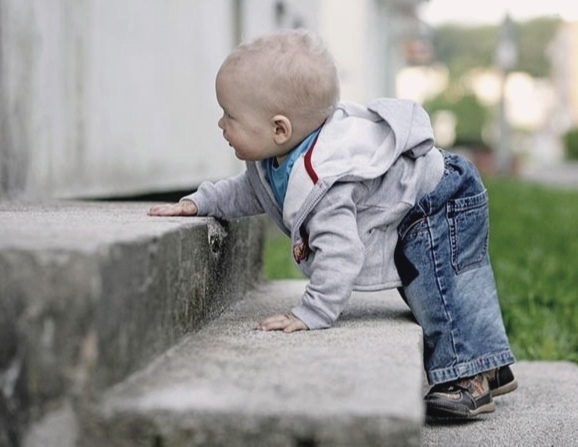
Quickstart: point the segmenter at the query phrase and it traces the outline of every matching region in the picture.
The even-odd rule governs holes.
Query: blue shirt
[[[315,140],[321,129],[320,128],[309,135],[295,148],[290,152],[278,167],[276,157],[267,158],[263,161],[267,176],[267,179],[278,204],[282,207],[285,198],[289,177],[293,166],[298,157],[309,149]]]

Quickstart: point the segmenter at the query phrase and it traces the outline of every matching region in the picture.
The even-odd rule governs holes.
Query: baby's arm
[[[261,321],[257,328],[261,330],[281,330],[285,332],[320,329],[330,327],[339,316],[350,296],[355,281],[363,265],[365,248],[359,237],[359,232],[356,219],[356,205],[353,198],[357,184],[345,183],[333,186],[324,199],[322,204],[313,211],[308,220],[306,227],[312,252],[310,281],[302,298],[302,303],[285,314],[272,316]]]
[[[201,184],[196,192],[182,198],[178,203],[153,206],[147,213],[151,216],[211,216],[223,219],[229,219],[254,215],[263,213],[264,211],[255,194],[247,175],[246,170],[237,175],[214,183],[208,181]]]
[[[166,204],[156,205],[150,208],[148,215],[151,216],[195,216],[198,211],[197,207],[195,203],[189,200],[184,199],[179,202],[175,204]]]

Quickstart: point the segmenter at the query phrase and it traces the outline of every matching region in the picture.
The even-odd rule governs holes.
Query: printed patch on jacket
[[[308,237],[303,237],[294,244],[292,248],[294,260],[299,264],[302,260],[307,260],[311,251],[308,244]]]

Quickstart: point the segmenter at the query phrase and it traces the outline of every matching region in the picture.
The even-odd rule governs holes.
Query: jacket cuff
[[[205,216],[208,214],[202,205],[202,200],[199,200],[198,194],[196,192],[189,195],[183,197],[178,201],[180,202],[184,200],[187,200],[193,202],[197,208],[197,216]]]
[[[332,321],[325,316],[306,306],[302,304],[291,309],[292,314],[294,315],[306,325],[310,330],[323,329],[331,327]]]

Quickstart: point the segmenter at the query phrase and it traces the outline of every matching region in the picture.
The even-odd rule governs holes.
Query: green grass
[[[512,180],[488,179],[486,183],[490,196],[490,253],[495,274],[505,324],[513,350],[518,359],[567,360],[578,362],[578,191],[557,190]],[[303,277],[291,259],[289,239],[277,231],[270,231],[265,248],[265,276],[270,279]]]
[[[268,279],[297,279],[304,278],[304,276],[294,263],[291,253],[291,245],[290,238],[286,236],[272,224],[268,231],[264,249],[264,276]]]
[[[519,359],[566,360],[578,361],[578,191],[558,190],[514,181],[488,180],[486,184],[490,195],[490,253],[495,273],[505,323],[513,350]]]

